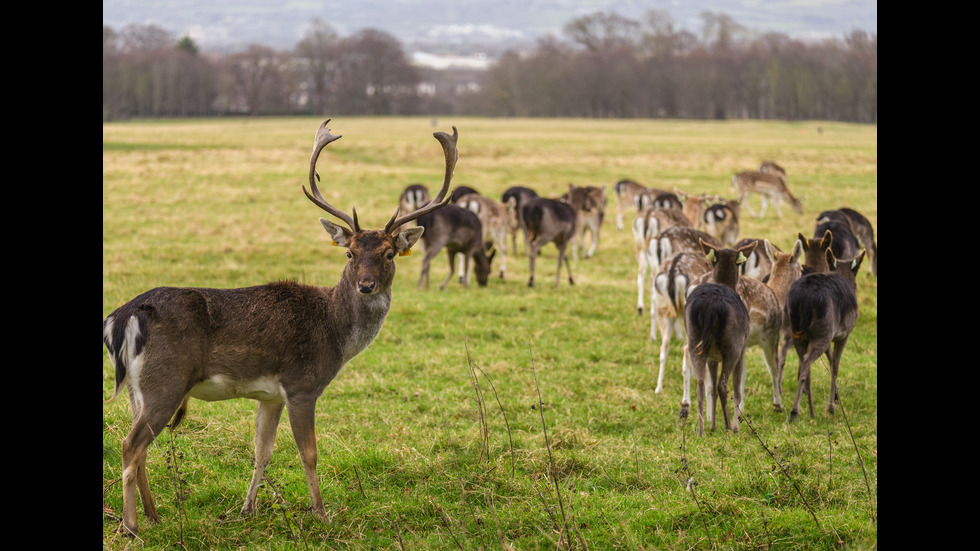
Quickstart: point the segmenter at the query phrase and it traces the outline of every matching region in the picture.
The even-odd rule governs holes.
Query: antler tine
[[[440,190],[436,197],[424,206],[401,217],[397,217],[398,210],[385,227],[385,231],[390,233],[400,226],[423,215],[443,207],[451,201],[451,194],[448,193],[458,156],[457,144],[458,138],[458,129],[454,125],[452,136],[444,132],[437,132],[432,135],[441,143],[444,151],[446,162],[444,181]]]
[[[311,201],[322,209],[346,223],[353,231],[361,231],[357,223],[356,216],[353,218],[344,212],[331,205],[324,199],[317,186],[316,181],[319,180],[319,175],[316,169],[316,165],[319,155],[323,148],[332,142],[342,137],[332,135],[327,125],[331,119],[327,119],[320,126],[317,131],[310,160],[309,177],[312,194],[303,185],[303,191]]]

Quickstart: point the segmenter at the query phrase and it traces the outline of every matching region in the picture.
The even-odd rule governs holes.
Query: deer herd
[[[115,397],[126,386],[133,424],[122,444],[123,531],[137,534],[137,498],[148,521],[159,521],[146,472],[147,448],[167,425],[174,429],[186,415],[189,398],[211,401],[247,397],[257,402],[254,469],[240,514],[254,513],[258,488],[270,460],[277,427],[285,407],[305,473],[313,511],[323,517],[325,512],[317,477],[317,452],[314,425],[316,401],[343,366],[372,343],[389,313],[396,256],[407,255],[418,242],[424,249],[418,287],[427,288],[431,261],[445,248],[450,267],[442,289],[456,276],[465,287],[473,271],[480,286],[488,285],[492,260],[499,259],[499,278],[506,278],[506,256],[515,254],[520,240],[529,262],[528,286],[534,287],[536,260],[552,242],[558,250],[554,286],[560,286],[563,265],[570,285],[574,284],[571,261],[597,256],[606,204],[606,186],[569,185],[561,196],[546,197],[527,187],[509,187],[499,201],[464,186],[449,192],[457,160],[458,131],[433,133],[445,153],[445,174],[435,198],[423,184],[410,184],[397,199],[397,210],[382,230],[361,229],[355,210],[348,214],[327,203],[318,187],[317,161],[323,148],[341,137],[331,134],[326,121],[317,129],[310,159],[308,200],[345,225],[319,218],[333,244],[345,248],[348,260],[335,287],[317,287],[286,281],[236,289],[161,287],[147,291],[118,308],[104,320],[103,339],[115,373]],[[737,172],[732,178],[736,199],[651,188],[625,178],[611,186],[617,202],[615,229],[625,230],[625,218],[632,213],[637,269],[637,313],[644,314],[645,291],[650,293],[650,340],[661,339],[655,394],[663,390],[671,341],[682,342],[682,418],[690,412],[690,380],[696,381],[699,435],[706,421],[715,429],[715,401],[720,401],[725,427],[736,432],[744,405],[746,349],[758,346],[769,374],[774,411],[780,412],[783,370],[790,347],[799,355],[798,385],[789,420],[798,418],[803,393],[807,395],[810,417],[815,416],[810,389],[812,363],[825,354],[830,367],[829,413],[834,412],[841,355],[857,319],[856,276],[866,255],[872,276],[877,276],[877,251],[872,224],[856,210],[845,208],[819,213],[811,238],[799,232],[789,253],[781,251],[766,238],[740,238],[738,230],[741,207],[761,218],[772,201],[780,217],[783,202],[802,214],[801,201],[788,190],[786,170],[768,160],[755,171]],[[753,193],[763,199],[758,214],[747,203]],[[733,413],[727,408],[729,380],[732,385]]]

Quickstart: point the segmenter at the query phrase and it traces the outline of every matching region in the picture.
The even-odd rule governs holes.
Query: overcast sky
[[[249,43],[257,43],[279,48],[291,48],[300,40],[306,27],[315,17],[329,24],[343,36],[368,27],[384,30],[406,43],[433,37],[479,35],[532,41],[547,34],[560,35],[562,26],[571,19],[599,11],[611,12],[640,21],[649,9],[660,9],[670,14],[676,26],[693,31],[701,29],[700,13],[706,10],[727,15],[752,31],[783,33],[799,39],[838,37],[856,29],[877,34],[877,0],[375,0],[103,0],[103,24],[118,30],[131,23],[157,25],[179,36],[189,35],[203,48],[230,48]]]

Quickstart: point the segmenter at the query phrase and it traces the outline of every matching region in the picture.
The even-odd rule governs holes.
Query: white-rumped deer
[[[666,229],[676,226],[690,227],[689,221],[681,212],[674,209],[650,208],[638,212],[632,226],[638,270],[637,275],[637,312],[642,316],[644,308],[644,287],[648,274],[656,274],[660,262],[656,255],[657,251],[656,237]]]
[[[567,247],[574,238],[576,229],[576,213],[574,208],[567,203],[556,199],[537,197],[526,202],[522,207],[522,215],[525,226],[528,250],[530,271],[528,286],[533,288],[535,277],[535,263],[541,249],[545,244],[553,242],[558,250],[558,255],[555,286],[559,286],[562,263],[566,267],[569,283],[574,284],[567,252]]]
[[[519,232],[525,235],[525,248],[526,246],[526,229],[523,221],[522,206],[528,201],[538,196],[537,192],[530,188],[519,186],[514,186],[505,190],[502,196],[502,202],[507,205],[511,217],[508,225],[508,229],[511,239],[512,248],[515,255],[517,250],[516,241],[516,237]]]
[[[485,242],[493,245],[500,258],[499,276],[504,279],[506,271],[507,235],[510,215],[508,205],[499,202],[491,198],[472,193],[461,196],[455,203],[460,207],[474,212],[479,219],[483,228],[483,236]]]
[[[655,393],[660,393],[663,387],[671,338],[675,336],[680,340],[684,340],[686,333],[684,329],[684,313],[687,295],[691,282],[703,274],[711,271],[712,266],[703,253],[679,252],[665,259],[653,279],[651,298],[651,322],[650,339],[655,340],[658,328],[662,339],[659,354],[659,369]],[[682,373],[687,369],[685,356]]]
[[[820,357],[826,355],[830,368],[830,390],[827,410],[833,415],[838,394],[837,381],[842,353],[859,315],[856,293],[856,274],[866,253],[862,250],[856,258],[848,260],[837,260],[832,250],[826,250],[826,257],[830,271],[805,275],[796,281],[788,292],[784,315],[788,317],[792,340],[799,358],[797,395],[790,413],[790,422],[798,417],[802,393],[807,393],[810,417],[815,417],[811,389],[811,364]]]
[[[346,224],[347,228],[322,218],[320,222],[335,244],[347,249],[348,261],[335,287],[319,287],[288,281],[237,289],[184,288],[162,287],[145,292],[114,311],[104,320],[103,339],[115,371],[116,395],[127,386],[133,422],[131,430],[122,443],[123,527],[129,534],[137,534],[137,491],[148,520],[159,521],[149,484],[146,463],[148,447],[169,423],[175,429],[186,414],[189,398],[212,401],[246,397],[258,401],[254,469],[241,514],[254,513],[260,481],[271,458],[276,430],[285,406],[304,470],[313,511],[323,519],[326,515],[316,472],[315,404],[318,398],[344,365],[374,341],[389,311],[396,256],[407,253],[423,233],[423,228],[402,226],[419,216],[445,206],[457,156],[457,134],[434,133],[445,153],[445,176],[439,195],[425,207],[400,216],[397,210],[382,230],[361,230],[354,210],[350,216],[325,201],[317,186],[316,162],[322,149],[337,138],[327,127],[328,119],[317,130],[309,167],[310,192],[303,186],[304,193],[317,206]]]
[[[623,179],[614,184],[613,190],[617,200],[616,227],[620,232],[624,227],[624,217],[625,213],[631,210],[636,210],[636,197],[646,189],[643,185],[629,179]]]
[[[685,327],[687,334],[685,349],[688,367],[685,371],[681,416],[687,417],[690,406],[689,381],[692,370],[697,379],[698,412],[698,435],[704,435],[705,395],[709,395],[708,417],[713,431],[717,422],[714,415],[716,398],[720,400],[726,428],[738,432],[738,419],[743,403],[745,377],[744,354],[751,330],[749,313],[736,290],[739,275],[738,264],[744,261],[748,251],[717,248],[702,242],[703,252],[712,265],[713,281],[695,286],[689,292],[685,309]],[[727,388],[730,377],[734,388],[734,418],[729,418]]]
[[[740,205],[737,201],[724,201],[710,205],[706,208],[702,216],[702,224],[703,230],[727,247],[734,247],[738,241]]]

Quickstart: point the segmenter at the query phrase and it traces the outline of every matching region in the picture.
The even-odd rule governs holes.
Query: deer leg
[[[830,394],[828,404],[828,411],[831,415],[835,413],[835,403],[838,399],[837,377],[838,375],[841,357],[848,338],[846,336],[834,342],[833,351],[833,357],[830,364],[831,370],[831,379]]]
[[[439,289],[442,290],[444,289],[452,278],[456,271],[456,257],[454,253],[449,252],[447,256],[448,256],[450,270],[448,276],[440,286]],[[462,281],[462,277],[460,277],[460,281]]]
[[[682,392],[681,417],[687,417],[690,405],[690,386],[692,369],[694,369],[692,361],[688,357],[688,346],[686,342],[682,346],[682,373],[683,383]]]
[[[564,247],[560,248],[558,270],[559,274],[556,275],[560,276],[562,261],[564,262],[568,276],[568,280],[570,285],[574,285],[574,282],[572,274],[569,260]],[[556,277],[556,286],[557,288],[558,282]]]
[[[744,393],[746,378],[746,372],[743,352],[740,356],[734,367],[733,380],[733,408],[732,431],[737,433],[739,429],[739,417],[744,410]]]
[[[767,209],[768,203],[767,197],[765,195],[761,195],[761,209],[758,217],[761,218],[765,216],[765,213]]]
[[[326,516],[316,471],[317,461],[317,454],[315,430],[315,397],[298,400],[291,400],[288,409],[289,420],[303,466],[313,511],[322,518]]]
[[[709,359],[706,363],[707,375],[704,379],[705,381],[705,392],[709,401],[706,413],[706,419],[710,424],[710,428],[713,432],[716,428],[716,422],[715,413],[718,394],[718,363]]]
[[[429,272],[431,261],[439,251],[439,248],[435,247],[426,247],[425,251],[425,255],[423,259],[421,271],[417,289],[421,289],[423,286],[423,282],[426,289],[429,287]]]
[[[148,447],[166,426],[183,400],[182,396],[166,397],[162,400],[144,394],[144,402],[142,406],[135,403],[133,389],[130,393],[131,411],[135,412],[132,429],[122,443],[123,521],[123,529],[131,535],[138,534],[137,509],[137,491],[147,519],[152,522],[159,522],[159,518],[149,484],[146,461]]]
[[[534,287],[535,268],[535,264],[539,246],[532,242],[527,242],[527,248],[529,256],[529,263],[530,273],[528,285],[530,287]]]
[[[641,250],[637,254],[638,268],[637,283],[638,293],[637,308],[638,314],[642,315],[644,307],[643,294],[644,282],[646,278],[648,267],[646,252]],[[655,307],[651,302],[651,310]]]
[[[657,315],[657,323],[660,328],[662,340],[660,349],[659,360],[659,367],[658,380],[655,393],[660,393],[662,389],[666,368],[667,359],[673,324],[663,315]],[[651,331],[651,341],[653,338],[653,331]]]
[[[729,358],[720,364],[721,368],[716,380],[716,393],[719,401],[726,430],[732,430],[732,424],[728,408],[728,383],[731,376],[734,380],[735,374],[735,370]],[[738,381],[732,380],[737,385]]]
[[[781,370],[777,358],[779,333],[768,339],[768,342],[764,343],[762,353],[763,351],[764,360],[771,379],[771,383],[773,391],[773,403],[774,411],[778,412],[782,411],[781,396]]]
[[[253,514],[256,509],[257,492],[267,466],[270,463],[277,429],[285,402],[260,402],[257,407],[254,470],[248,491],[240,515],[245,516]]]

